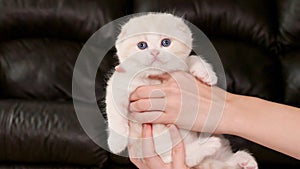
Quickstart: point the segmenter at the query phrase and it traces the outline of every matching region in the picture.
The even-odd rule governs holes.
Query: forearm
[[[220,132],[227,134],[231,134],[239,136],[248,139],[257,143],[278,151],[294,157],[300,160],[300,109],[293,107],[285,105],[275,103],[267,101],[257,98],[244,96],[234,95],[230,94],[223,116],[220,129],[219,127]]]

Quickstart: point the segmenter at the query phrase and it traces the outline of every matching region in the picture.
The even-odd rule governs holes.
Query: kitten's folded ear
[[[181,31],[185,33],[190,33],[190,31],[186,25],[180,22],[180,23],[177,24],[177,28]]]

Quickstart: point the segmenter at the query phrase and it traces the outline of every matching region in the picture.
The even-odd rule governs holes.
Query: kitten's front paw
[[[216,75],[212,70],[203,68],[203,65],[200,63],[196,63],[190,67],[190,72],[191,74],[199,79],[205,83],[209,85],[215,85],[217,83],[217,79],[218,79]]]
[[[124,149],[125,150],[128,144],[128,138],[124,136],[118,134],[114,132],[110,132],[108,139],[108,146],[112,153],[117,154],[121,153]]]
[[[239,151],[235,153],[237,162],[239,166],[243,169],[258,169],[258,165],[255,159],[248,153],[244,151]]]

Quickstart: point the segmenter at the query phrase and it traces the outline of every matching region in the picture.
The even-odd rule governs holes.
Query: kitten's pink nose
[[[152,50],[151,51],[151,55],[155,57],[159,55],[160,52],[158,50],[154,49]]]

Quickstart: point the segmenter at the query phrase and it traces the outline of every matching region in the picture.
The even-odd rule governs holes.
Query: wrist
[[[241,120],[240,113],[238,113],[239,110],[243,110],[237,107],[239,107],[239,103],[242,102],[240,96],[238,95],[227,92],[226,95],[223,112],[222,113],[222,117],[220,121],[216,130],[216,134],[235,134],[240,127],[239,126]]]
[[[260,99],[253,97],[245,96],[234,94],[232,94],[228,93],[228,97],[226,99],[226,103],[224,111],[222,120],[220,124],[220,130],[221,134],[228,134],[233,135],[242,136],[244,132],[247,132],[247,127],[246,127],[249,123],[249,119],[253,118],[253,114],[257,111],[253,105],[257,105],[260,100]]]

